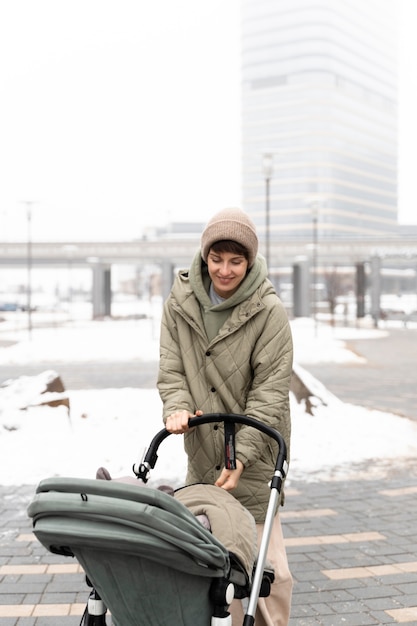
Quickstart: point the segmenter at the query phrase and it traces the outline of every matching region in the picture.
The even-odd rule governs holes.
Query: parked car
[[[6,312],[12,311],[16,311],[20,308],[18,304],[14,302],[1,302],[0,300],[0,311],[8,311]]]

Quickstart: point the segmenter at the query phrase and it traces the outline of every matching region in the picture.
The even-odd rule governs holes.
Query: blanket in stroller
[[[231,554],[235,555],[250,579],[256,557],[257,547],[257,536],[255,520],[246,508],[228,492],[214,485],[202,484],[196,484],[179,489],[175,492],[174,497],[181,502],[196,516],[204,515],[209,519],[211,532]]]

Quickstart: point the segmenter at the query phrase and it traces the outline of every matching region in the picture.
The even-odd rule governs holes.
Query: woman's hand
[[[236,466],[237,466],[235,470],[227,470],[225,467],[222,471],[219,477],[215,483],[215,485],[229,491],[237,487],[240,477],[244,469],[244,465],[240,460],[236,459]]]
[[[173,434],[181,434],[189,430],[188,422],[191,417],[200,416],[204,413],[200,410],[198,410],[193,414],[186,410],[181,410],[173,413],[167,418],[165,426],[168,431]]]

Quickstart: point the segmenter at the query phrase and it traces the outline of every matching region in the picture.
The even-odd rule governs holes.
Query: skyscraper
[[[322,240],[339,237],[382,236],[397,230],[397,4],[390,0],[242,0],[242,116],[243,206],[256,223],[261,235],[267,231],[269,214],[269,236],[272,241],[288,237],[309,237],[314,219]],[[264,154],[272,156],[272,175],[262,171]]]

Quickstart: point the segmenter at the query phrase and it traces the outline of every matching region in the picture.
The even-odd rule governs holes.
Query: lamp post
[[[71,280],[72,268],[72,264],[73,256],[77,249],[77,246],[73,244],[66,244],[62,247],[66,255],[67,259],[68,281],[67,290],[68,312],[71,320],[72,314],[72,284]]]
[[[32,294],[32,235],[31,231],[32,225],[32,209],[33,201],[25,201],[22,203],[26,205],[27,229],[27,306],[27,318],[28,324],[27,326],[29,339],[31,339],[32,333],[32,304],[31,302]]]
[[[270,182],[272,177],[273,167],[273,153],[263,153],[263,171],[265,182],[265,256],[268,270],[269,272],[270,266]]]

